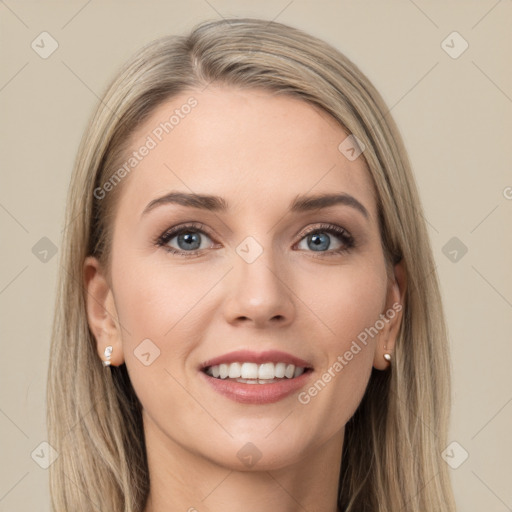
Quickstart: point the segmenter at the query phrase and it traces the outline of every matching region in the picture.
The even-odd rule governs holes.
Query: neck
[[[267,468],[259,471],[254,468],[245,471],[223,465],[192,452],[171,439],[145,416],[144,420],[150,482],[150,491],[144,512],[209,512],[221,510],[225,512],[237,512],[242,509],[254,512],[266,512],[271,509],[283,512],[295,512],[299,510],[314,510],[318,512],[338,512],[337,499],[340,465],[344,431],[338,432],[321,446],[315,447],[300,460],[283,467]]]

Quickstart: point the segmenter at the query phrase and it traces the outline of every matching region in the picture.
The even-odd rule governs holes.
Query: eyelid
[[[300,240],[306,236],[312,233],[319,231],[333,231],[341,235],[343,234],[347,236],[347,238],[353,238],[350,232],[346,228],[339,226],[335,224],[321,222],[314,226],[308,226],[305,230],[301,230],[296,236],[300,236]]]
[[[192,221],[190,222],[186,222],[174,225],[170,228],[166,229],[163,233],[159,235],[154,239],[154,244],[167,238],[171,235],[179,234],[179,231],[188,229],[193,230],[201,231],[210,236],[209,232],[209,228],[201,222]]]

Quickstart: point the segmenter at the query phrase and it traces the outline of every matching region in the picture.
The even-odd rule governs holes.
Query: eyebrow
[[[163,196],[153,200],[146,206],[142,213],[142,216],[155,209],[156,207],[168,204],[176,204],[188,207],[202,209],[215,212],[226,212],[229,208],[228,203],[220,196],[180,192],[171,192]],[[353,208],[360,212],[367,220],[370,216],[365,206],[354,197],[345,193],[336,193],[338,194],[298,195],[292,202],[289,208],[290,212],[303,212],[327,208],[336,205],[345,205]]]

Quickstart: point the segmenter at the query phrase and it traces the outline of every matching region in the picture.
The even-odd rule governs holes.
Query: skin
[[[197,373],[201,362],[237,349],[286,351],[308,361],[313,367],[308,388],[349,348],[357,336],[403,299],[406,286],[403,267],[397,265],[392,276],[387,275],[379,231],[374,187],[362,156],[350,162],[337,148],[347,135],[331,116],[304,101],[259,90],[244,90],[211,85],[203,92],[190,91],[160,105],[132,138],[133,151],[140,147],[155,128],[193,95],[199,103],[124,179],[115,217],[110,280],[95,258],[89,256],[84,264],[84,279],[88,293],[87,314],[101,360],[106,345],[113,346],[112,365],[125,364],[142,406],[151,484],[146,512],[241,510],[294,512],[299,509],[336,512],[337,489],[345,425],[361,401],[373,367],[384,371],[389,365],[382,354],[392,352],[402,315],[398,312],[307,405],[299,402],[295,393],[275,403],[258,405],[238,403],[215,392]],[[154,239],[174,225],[194,221],[204,223],[199,256],[189,257],[172,254],[154,244]],[[142,216],[147,204],[172,190],[220,195],[230,204],[228,212],[213,212],[172,204],[160,206]],[[289,213],[288,206],[297,195],[335,192],[352,194],[369,211],[368,220],[352,206],[342,205],[300,213]],[[323,232],[331,246],[316,252],[303,231],[320,223],[335,224],[347,230],[356,240],[356,247],[335,255],[334,251],[346,243],[336,235]],[[250,265],[235,250],[250,235],[264,250]],[[146,367],[133,352],[148,337],[161,353]],[[237,452],[249,442],[256,446],[262,457],[250,468],[237,457]],[[167,244],[186,253],[186,246],[175,237]]]

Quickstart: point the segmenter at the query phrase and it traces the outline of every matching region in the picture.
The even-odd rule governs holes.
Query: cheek
[[[160,341],[172,339],[178,331],[183,334],[183,329],[187,326],[202,298],[215,284],[218,279],[218,273],[206,273],[197,266],[193,271],[184,269],[177,265],[165,265],[165,259],[149,256],[118,259],[112,266],[117,270],[113,277],[116,294],[116,307],[120,320],[126,328],[123,332],[123,341],[137,342],[139,338],[153,338]]]
[[[119,259],[113,281],[117,313],[121,325],[122,345],[126,366],[135,391],[144,408],[153,411],[159,411],[162,401],[172,403],[178,396],[187,404],[187,397],[179,383],[186,385],[181,367],[193,348],[198,336],[199,324],[195,319],[201,312],[199,301],[215,283],[216,276],[205,276],[198,272],[185,272],[177,267],[172,269],[168,266],[151,262],[148,256],[144,262],[142,257],[138,262]]]
[[[311,308],[329,329],[330,336],[326,337],[332,349],[343,350],[362,332],[375,324],[383,310],[386,297],[386,277],[384,267],[378,264],[342,268],[337,275],[323,281],[323,285],[317,285],[322,281],[317,280],[314,287],[309,286],[315,293],[309,292]]]
[[[386,283],[384,271],[376,264],[365,268],[347,268],[339,274],[339,278],[331,281],[320,289],[316,288],[316,295],[312,298],[319,302],[322,295],[325,301],[317,306],[322,322],[331,329],[330,335],[323,338],[322,349],[325,355],[321,367],[317,369],[316,380],[298,396],[299,402],[309,411],[314,410],[319,422],[325,426],[328,435],[332,435],[349,420],[362,400],[372,370],[376,336],[372,336],[367,333],[376,323],[385,303]]]

